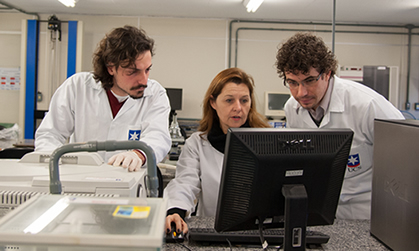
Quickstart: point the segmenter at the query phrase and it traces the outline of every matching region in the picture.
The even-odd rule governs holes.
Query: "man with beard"
[[[152,65],[154,40],[148,37],[143,30],[130,26],[125,26],[113,30],[102,39],[93,57],[93,72],[85,72],[77,73],[67,79],[57,90],[52,97],[49,110],[35,134],[35,151],[51,151],[69,141],[70,143],[90,141],[123,140],[140,140],[148,145],[154,150],[157,162],[161,161],[169,151],[171,144],[170,135],[168,129],[168,117],[170,110],[170,104],[165,89],[156,81],[148,78]],[[99,152],[106,162],[115,166],[121,166],[131,171],[135,171],[145,164],[145,155],[138,150],[130,151],[108,152]]]

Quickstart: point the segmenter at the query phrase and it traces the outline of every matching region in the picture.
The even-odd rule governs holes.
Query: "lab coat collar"
[[[87,81],[86,85],[91,88],[97,90],[101,92],[104,91],[103,86],[102,88],[102,84],[99,80],[97,83],[95,79],[94,81],[93,75],[92,73],[92,77],[89,77]]]
[[[330,81],[332,84],[333,88],[331,96],[330,103],[328,109],[325,114],[319,128],[325,127],[330,121],[331,113],[340,113],[344,112],[344,98],[345,98],[344,94],[340,88],[339,89],[340,80],[338,77],[334,76]]]
[[[331,98],[329,108],[328,110],[332,112],[343,112],[344,110],[344,98],[345,96],[341,88],[339,88],[339,85],[342,85],[341,80],[341,79],[336,76],[334,76],[331,80],[331,82],[333,82],[334,89],[333,89]]]

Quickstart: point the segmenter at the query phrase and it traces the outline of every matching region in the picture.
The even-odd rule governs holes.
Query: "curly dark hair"
[[[312,66],[314,68],[320,73],[322,70],[325,74],[331,71],[331,76],[335,75],[337,68],[337,61],[334,54],[330,51],[322,39],[310,33],[303,33],[297,33],[284,43],[283,43],[276,56],[276,65],[278,76],[285,78],[285,73],[289,72],[296,75],[299,73],[307,74],[310,70]]]
[[[108,73],[107,67],[110,66],[121,67],[125,68],[135,64],[137,57],[147,51],[151,51],[151,55],[154,55],[153,49],[155,41],[147,36],[144,30],[131,26],[126,25],[126,26],[114,29],[101,40],[93,56],[93,68],[94,80],[101,81],[103,89],[110,89],[113,85],[113,76]]]

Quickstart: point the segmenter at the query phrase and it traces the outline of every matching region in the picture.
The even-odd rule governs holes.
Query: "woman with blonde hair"
[[[203,117],[200,121],[198,132],[193,133],[186,141],[178,160],[175,178],[170,181],[164,192],[164,197],[168,198],[168,208],[166,220],[166,228],[169,233],[172,222],[176,224],[176,231],[185,233],[189,230],[184,219],[196,210],[196,216],[215,216],[219,190],[226,137],[228,128],[249,127],[270,127],[265,117],[256,110],[253,78],[238,68],[230,68],[220,72],[212,81],[206,93],[203,103]]]

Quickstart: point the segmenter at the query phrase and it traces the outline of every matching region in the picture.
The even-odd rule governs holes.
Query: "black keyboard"
[[[190,228],[189,231],[189,239],[197,242],[214,243],[227,243],[228,241],[232,243],[245,244],[261,244],[259,230],[238,231],[228,232],[224,232],[220,233],[216,231],[212,228]],[[264,238],[269,244],[280,245],[283,243],[284,235],[284,229],[267,229],[263,231]],[[306,230],[306,244],[323,244],[328,242],[330,237],[327,235],[317,231]]]

